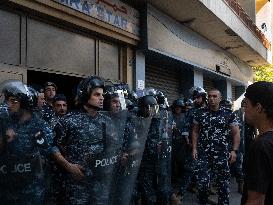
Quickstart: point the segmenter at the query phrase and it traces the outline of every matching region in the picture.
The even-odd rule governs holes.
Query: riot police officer
[[[229,99],[224,99],[220,101],[220,106],[221,106],[226,109],[232,112],[232,101]]]
[[[45,105],[42,106],[42,109],[43,119],[48,122],[51,120],[54,115],[53,105],[53,101],[56,94],[57,88],[56,84],[52,82],[46,82],[43,87],[44,87],[43,91],[44,91]]]
[[[62,152],[55,157],[58,164],[66,170],[65,177],[65,196],[66,204],[75,204],[79,205],[86,204],[110,204],[110,195],[113,166],[117,163],[118,155],[117,151],[119,151],[121,145],[110,118],[98,111],[102,109],[104,97],[103,96],[104,82],[100,77],[94,76],[90,76],[80,82],[77,92],[77,104],[81,110],[70,114],[61,119],[55,128],[57,144]]]
[[[237,153],[240,141],[240,134],[237,120],[235,115],[220,107],[221,93],[217,89],[213,89],[208,92],[208,98],[209,108],[202,108],[197,111],[194,117],[194,124],[192,134],[192,155],[194,160],[196,160],[196,166],[198,186],[198,196],[200,204],[207,204],[209,194],[210,180],[213,173],[215,177],[218,190],[218,204],[225,205],[229,205],[229,185],[230,177],[229,162],[232,163],[236,160],[236,153]],[[228,139],[230,135],[229,129],[232,133],[233,141],[232,151],[229,153],[228,144]]]
[[[172,140],[172,133],[170,128],[168,107],[169,108],[168,102],[166,96],[161,91],[157,90],[156,95],[156,99],[159,106],[159,118],[160,122],[159,127],[159,137],[157,153],[158,157],[157,162],[158,163],[157,168],[157,205],[168,205],[171,201],[174,205],[180,201],[173,192],[171,184],[171,162]]]
[[[29,204],[33,205],[44,204],[45,200],[45,174],[44,165],[50,154],[53,154],[59,150],[52,146],[52,132],[45,121],[38,118],[33,114],[33,110],[37,102],[37,94],[35,90],[18,81],[9,81],[4,83],[3,87],[3,91],[9,110],[9,117],[6,121],[6,130],[2,141],[4,144],[1,151],[1,170],[0,174],[1,180],[1,192],[1,203],[6,204]],[[2,195],[4,190],[5,195]]]
[[[185,122],[185,108],[184,99],[180,98],[176,100],[175,100],[172,105],[172,113],[170,113],[169,121],[170,125],[170,127],[172,127],[173,136],[172,143],[172,174],[173,180],[175,184],[181,179],[183,171],[183,161],[184,151],[182,148],[184,142],[188,141],[188,133],[185,132],[186,125]]]
[[[58,121],[68,113],[68,108],[66,96],[63,94],[58,94],[54,96],[52,103],[53,114],[48,118],[48,122],[53,130]]]
[[[157,149],[159,140],[159,131],[160,121],[159,116],[152,116],[151,124],[149,129],[148,136],[146,141],[142,159],[139,172],[138,179],[137,189],[143,205],[151,205],[156,203],[157,199],[157,191],[156,170],[158,155]],[[144,91],[144,96],[139,99],[139,110],[138,114],[147,117],[151,114],[149,111],[150,107],[158,107],[157,102],[155,98],[156,91],[153,89],[148,89]]]
[[[134,203],[135,194],[134,187],[139,169],[140,164],[145,143],[147,136],[150,123],[150,111],[152,108],[152,103],[146,113],[140,111],[144,108],[140,108],[138,113],[131,110],[129,112],[127,109],[126,102],[125,98],[135,101],[128,93],[133,93],[129,89],[127,84],[123,83],[113,83],[110,85],[106,85],[104,99],[104,110],[109,111],[109,116],[113,121],[116,127],[119,127],[118,131],[117,131],[122,144],[120,155],[117,165],[114,172],[112,194],[112,204],[117,205],[127,205],[130,203]]]
[[[189,98],[185,98],[184,101],[185,106],[185,110],[187,113],[189,109],[190,110],[192,107],[193,109],[193,100],[192,100]]]
[[[188,137],[188,142],[184,148],[185,152],[186,152],[185,157],[184,170],[183,177],[181,183],[181,187],[180,192],[183,196],[187,189],[192,192],[196,193],[196,177],[194,171],[195,162],[192,160],[191,153],[191,133],[194,115],[195,113],[199,108],[206,107],[207,101],[207,94],[205,90],[201,87],[192,87],[189,91],[189,93],[192,99],[192,103],[193,107],[189,109],[186,113],[185,118],[185,125],[186,123],[185,133],[187,133]],[[188,104],[191,104],[191,99],[188,99]],[[184,104],[187,106],[187,103]]]
[[[63,171],[54,161],[52,158],[47,165],[47,174],[48,172],[47,181],[47,186],[46,195],[47,201],[45,202],[49,205],[52,204],[63,204],[64,202],[64,194]],[[54,130],[54,128],[60,119],[67,115],[67,100],[65,95],[61,94],[56,94],[53,99],[52,103],[53,107],[54,115],[52,115],[48,122],[51,129]]]

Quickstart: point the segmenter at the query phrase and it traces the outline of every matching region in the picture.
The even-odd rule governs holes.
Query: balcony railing
[[[252,32],[259,40],[260,38],[260,40],[266,49],[267,48],[269,51],[271,48],[271,44],[264,34],[262,32],[256,25],[244,10],[239,3],[235,0],[224,0],[236,14],[244,23]]]

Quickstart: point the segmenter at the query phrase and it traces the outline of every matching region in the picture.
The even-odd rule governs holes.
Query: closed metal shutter
[[[215,88],[214,82],[211,80],[207,78],[204,78],[203,83],[203,87],[205,90],[207,92],[213,88]]]
[[[173,69],[165,68],[161,68],[149,65],[146,65],[145,78],[146,78],[145,87],[147,88],[151,87],[156,89],[162,91],[167,98],[170,105],[175,99],[176,99],[180,97],[180,73],[181,73],[178,69],[172,68]]]
[[[28,18],[27,22],[27,66],[33,68],[40,70],[47,70],[57,72],[64,74],[87,76],[95,73],[95,39],[89,38],[85,36],[75,33],[32,19]]]

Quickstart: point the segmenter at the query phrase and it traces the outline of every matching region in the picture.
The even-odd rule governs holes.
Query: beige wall
[[[149,49],[159,52],[163,53],[174,58],[187,62],[201,68],[208,69],[212,71],[216,71],[216,65],[220,65],[222,72],[229,74],[231,78],[242,82],[246,85],[251,81],[253,77],[252,70],[247,64],[241,61],[206,39],[193,32],[189,29],[183,26],[177,22],[166,16],[162,14],[158,11],[154,9],[150,8],[148,15],[148,43]]]

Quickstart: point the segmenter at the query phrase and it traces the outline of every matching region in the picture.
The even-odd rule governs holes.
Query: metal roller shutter
[[[177,69],[173,69],[161,68],[149,65],[146,65],[146,73],[145,71],[146,78],[145,87],[147,88],[151,87],[159,90],[163,92],[167,98],[170,105],[175,99],[176,99],[180,97],[180,74],[181,72]]]

